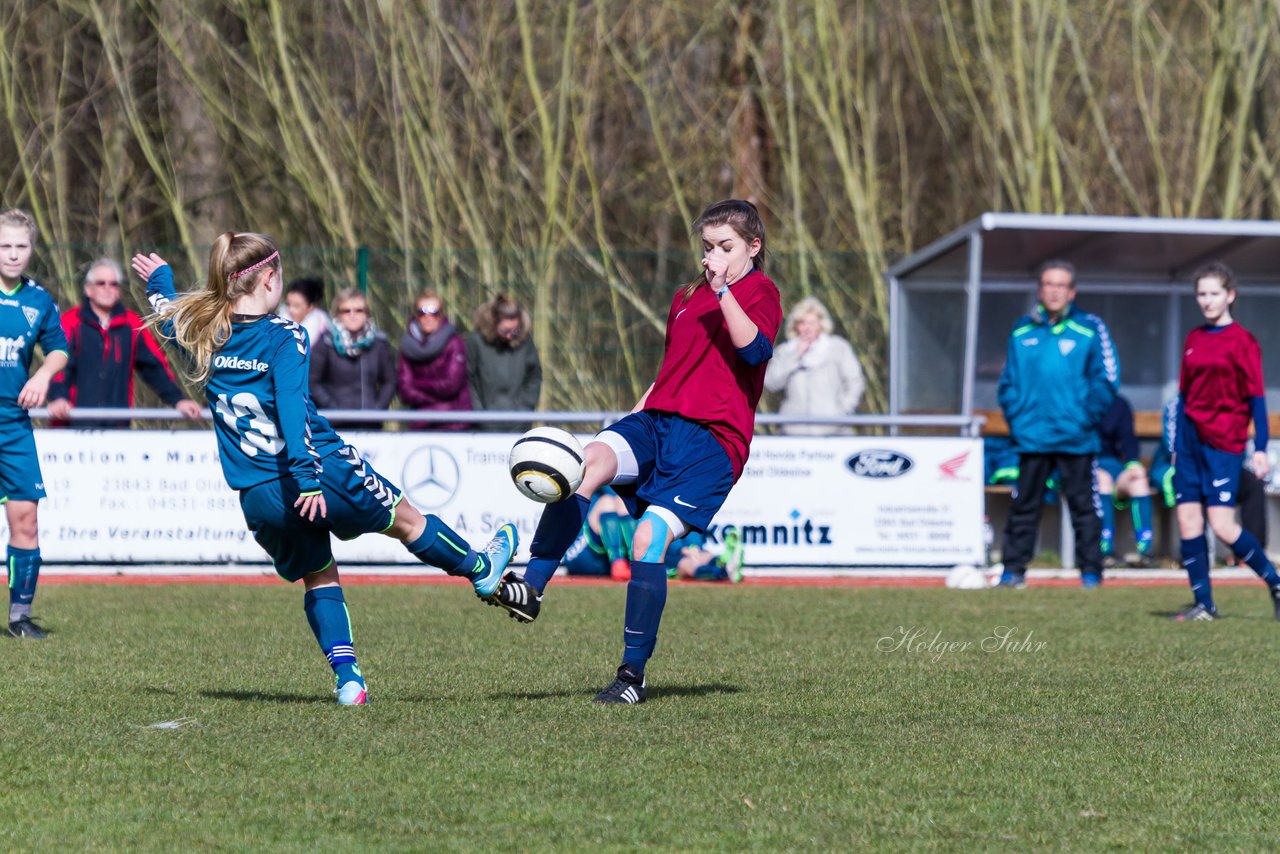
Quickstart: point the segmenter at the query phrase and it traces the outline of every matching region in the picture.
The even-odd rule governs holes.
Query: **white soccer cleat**
[[[367,697],[366,686],[354,680],[345,683],[337,689],[337,701],[339,705],[348,706],[367,704]]]

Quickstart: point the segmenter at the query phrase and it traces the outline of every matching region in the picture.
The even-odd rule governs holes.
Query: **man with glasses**
[[[194,419],[201,417],[201,405],[186,397],[176,382],[163,352],[141,317],[121,304],[122,267],[113,260],[101,257],[90,265],[84,280],[85,301],[61,314],[61,323],[69,344],[69,362],[50,384],[48,409],[54,426],[65,426],[73,408],[128,407],[133,406],[134,372],[167,404],[175,407],[185,418]],[[129,428],[129,419],[116,420],[77,420],[74,426],[89,428]]]
[[[1008,337],[1006,362],[999,381],[998,399],[1019,452],[1019,474],[1005,531],[1002,574],[998,587],[1024,588],[1026,566],[1033,556],[1046,481],[1057,470],[1074,530],[1083,587],[1096,588],[1102,583],[1101,510],[1095,487],[1095,458],[1101,448],[1098,427],[1118,393],[1120,365],[1106,325],[1099,317],[1075,307],[1075,268],[1068,261],[1053,260],[1043,263],[1038,272],[1037,307],[1019,320]]]

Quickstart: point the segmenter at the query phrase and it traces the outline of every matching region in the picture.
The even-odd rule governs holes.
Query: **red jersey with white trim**
[[[727,452],[733,467],[735,483],[745,466],[754,429],[754,415],[762,390],[767,361],[751,366],[739,356],[731,340],[719,302],[709,285],[703,284],[686,302],[677,291],[668,314],[663,362],[644,408],[678,415],[707,427]],[[758,269],[731,286],[731,293],[764,336],[772,343],[782,323],[780,296],[775,284]]]
[[[1230,453],[1241,453],[1245,449],[1251,417],[1251,399],[1265,395],[1260,348],[1255,338],[1236,322],[1223,327],[1202,326],[1192,330],[1186,338],[1180,373],[1179,387],[1184,412],[1195,426],[1201,441],[1213,448]]]

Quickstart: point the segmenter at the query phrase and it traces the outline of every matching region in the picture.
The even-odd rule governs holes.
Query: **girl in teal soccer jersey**
[[[30,617],[40,566],[37,514],[38,501],[46,496],[31,423],[26,410],[44,405],[51,378],[68,364],[68,347],[53,297],[25,274],[38,233],[34,219],[24,211],[11,208],[0,213],[0,426],[0,503],[4,503],[10,535],[6,562],[9,576],[10,606],[7,634],[12,637],[38,639],[47,635]],[[28,377],[33,351],[38,342],[46,357],[40,368]]]
[[[382,533],[398,539],[422,562],[470,579],[478,596],[493,597],[518,542],[515,527],[505,524],[479,554],[435,515],[423,516],[318,414],[308,392],[309,338],[303,327],[274,313],[282,296],[282,268],[274,240],[262,234],[227,232],[218,237],[211,252],[205,289],[180,296],[175,293],[172,270],[159,255],[135,255],[131,266],[147,283],[147,294],[157,315],[152,321],[191,355],[197,381],[203,383],[214,420],[223,472],[230,486],[239,491],[243,513],[255,539],[272,558],[278,574],[287,581],[304,581],[306,618],[335,673],[339,704],[358,705],[366,701],[366,687],[355,656],[348,613],[331,549],[330,534],[349,540],[365,533]]]

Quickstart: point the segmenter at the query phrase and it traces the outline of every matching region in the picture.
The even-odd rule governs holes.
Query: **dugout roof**
[[[890,414],[929,412],[970,414],[976,409],[996,409],[995,389],[1004,360],[1005,341],[1014,321],[1035,304],[1035,269],[1047,259],[1066,259],[1077,267],[1077,305],[1101,316],[1110,328],[1121,360],[1122,391],[1138,410],[1155,410],[1175,392],[1182,339],[1201,318],[1189,277],[1197,266],[1216,259],[1229,264],[1237,273],[1239,294],[1233,314],[1262,343],[1269,409],[1275,411],[1280,403],[1280,346],[1270,346],[1271,329],[1280,328],[1280,223],[1258,221],[986,213],[923,249],[896,262],[886,273],[890,294]]]

